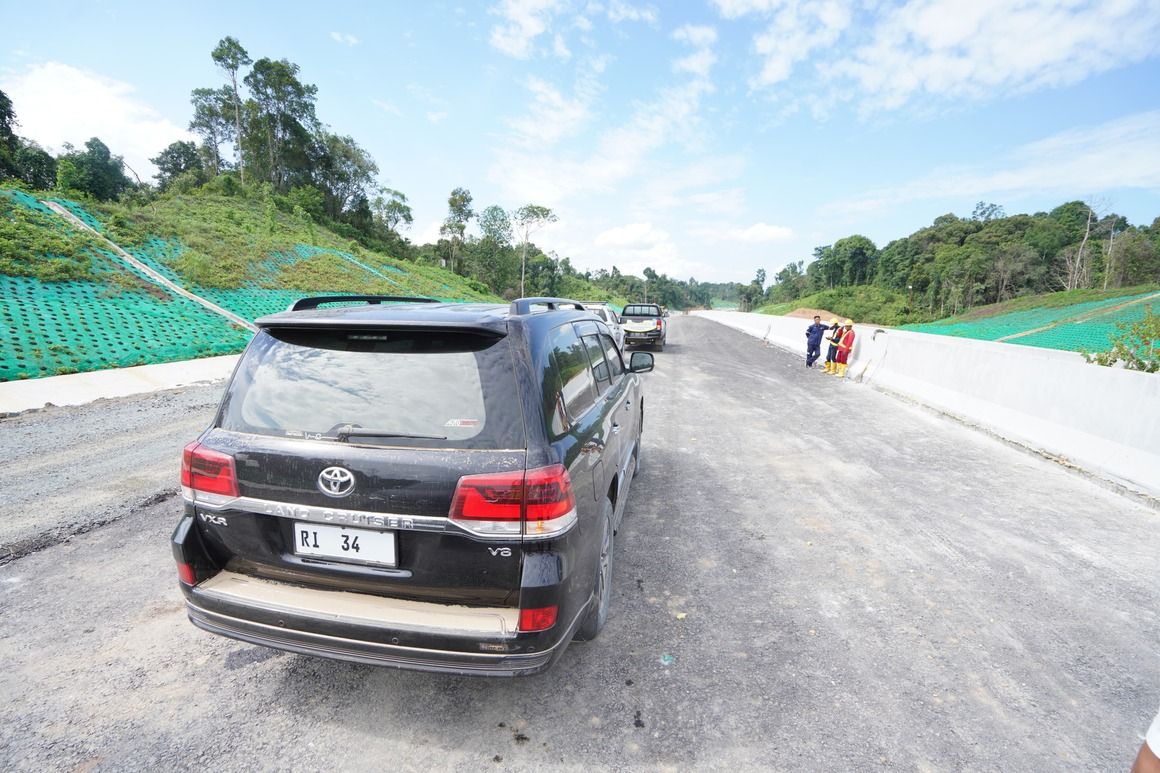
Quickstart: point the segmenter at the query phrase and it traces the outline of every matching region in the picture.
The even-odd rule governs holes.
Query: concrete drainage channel
[[[857,338],[848,378],[918,403],[1067,466],[1090,474],[1160,510],[1160,376],[1132,371],[1089,365],[1080,355],[1070,352],[856,325]],[[694,313],[804,356],[806,319],[737,312],[703,311]]]

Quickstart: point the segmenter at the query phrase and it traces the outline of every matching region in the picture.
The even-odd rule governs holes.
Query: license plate
[[[294,526],[294,550],[296,554],[392,567],[396,566],[396,537],[394,531],[376,531],[297,522]]]

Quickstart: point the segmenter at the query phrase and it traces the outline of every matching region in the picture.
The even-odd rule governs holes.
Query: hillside
[[[165,197],[143,207],[79,202],[12,189],[0,189],[0,293],[5,334],[0,343],[0,381],[239,352],[251,336],[248,330],[167,286],[161,278],[247,321],[283,309],[304,294],[359,293],[418,295],[446,300],[500,300],[479,283],[433,266],[400,260],[364,248],[316,224],[303,214],[281,212],[269,201],[206,195]],[[73,226],[50,208],[55,202],[98,233],[94,234]],[[141,265],[130,265],[101,235],[121,248]]]
[[[1131,324],[1143,319],[1147,310],[1160,306],[1160,284],[1110,290],[1083,289],[1027,296],[978,307],[957,316],[925,322],[898,323],[908,318],[905,295],[872,286],[847,287],[818,293],[789,302],[760,308],[760,314],[787,315],[800,308],[830,309],[839,316],[851,318],[860,323],[890,325],[918,332],[1014,343],[1062,350],[1094,352],[1107,350],[1111,345],[1111,339],[1118,331],[1117,324]]]

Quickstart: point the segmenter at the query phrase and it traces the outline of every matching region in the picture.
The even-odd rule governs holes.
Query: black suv
[[[652,354],[634,353],[627,367],[606,326],[577,301],[531,297],[508,305],[456,304],[380,296],[305,298],[288,311],[257,320],[259,330],[236,367],[212,425],[184,450],[182,468],[184,513],[171,541],[191,622],[213,633],[294,652],[402,668],[493,675],[529,674],[548,669],[572,639],[594,639],[608,615],[614,537],[639,463],[644,404],[639,374],[653,369]]]

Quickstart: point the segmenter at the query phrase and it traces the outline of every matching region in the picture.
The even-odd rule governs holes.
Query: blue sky
[[[12,97],[23,134],[54,149],[98,135],[144,177],[154,173],[147,159],[186,134],[191,89],[221,82],[208,53],[225,34],[237,37],[253,57],[288,58],[319,88],[318,117],[370,150],[381,169],[381,184],[404,191],[414,210],[413,242],[434,240],[452,188],[470,189],[476,208],[536,203],[553,207],[560,221],[534,236],[535,243],[584,269],[615,266],[638,275],[647,266],[681,279],[748,281],[759,267],[771,275],[789,261],[808,259],[814,247],[860,232],[882,246],[950,211],[967,217],[978,200],[999,203],[1010,213],[1041,211],[1077,198],[1145,225],[1160,214],[1160,3],[1155,0],[973,0],[856,1],[714,0],[649,4],[624,0],[505,0],[495,3],[249,3],[1,2],[0,87]]]

